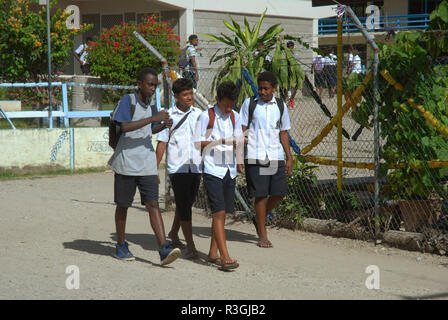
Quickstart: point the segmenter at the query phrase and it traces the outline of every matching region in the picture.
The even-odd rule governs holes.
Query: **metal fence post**
[[[342,58],[343,60],[342,51],[342,21],[339,17],[337,29],[338,30],[337,41],[337,54],[338,58],[337,67],[337,74],[338,78],[337,83],[337,112],[338,114],[342,112]],[[342,162],[342,116],[337,123],[337,157],[338,161],[337,172],[337,186],[338,192],[342,192],[342,175],[343,171]]]
[[[67,128],[69,127],[68,108],[68,104],[67,89],[67,85],[68,84],[64,83],[62,85],[62,103],[64,115],[64,124],[65,128]]]

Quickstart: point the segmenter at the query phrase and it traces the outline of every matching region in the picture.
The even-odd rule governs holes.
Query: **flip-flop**
[[[239,267],[239,263],[235,262],[231,263],[226,263],[225,261],[221,261],[221,263],[218,269],[224,271],[229,271],[235,269]]]
[[[273,248],[273,247],[272,243],[268,240],[259,240],[257,245],[262,248]]]

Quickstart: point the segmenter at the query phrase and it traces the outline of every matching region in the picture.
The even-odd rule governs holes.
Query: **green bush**
[[[295,156],[293,163],[293,167],[291,175],[287,178],[288,190],[287,195],[276,209],[272,224],[282,226],[294,226],[295,229],[300,225],[305,217],[312,216],[314,210],[319,208],[320,195],[317,189],[317,177],[315,171],[319,167],[305,163],[301,156]]]
[[[148,19],[139,25],[134,22],[117,25],[109,29],[104,29],[99,38],[88,49],[88,61],[90,64],[90,73],[95,76],[99,76],[105,83],[125,85],[134,85],[136,81],[137,71],[143,67],[151,67],[160,72],[162,69],[162,63],[141,44],[133,34],[134,30],[139,33],[167,60],[170,65],[176,64],[180,53],[179,44],[179,37],[175,36],[172,30],[166,22],[159,22],[156,16],[152,15],[147,18]]]
[[[37,6],[38,0],[1,0],[0,5],[0,76],[4,81],[17,82],[39,82],[42,77],[48,75],[46,6]],[[67,29],[65,24],[67,17],[71,14],[59,9],[51,14],[51,57],[53,70],[57,70],[61,68],[70,56],[73,45],[73,37],[89,29],[90,25],[82,25],[80,29]],[[52,8],[57,4],[56,0],[50,2]]]

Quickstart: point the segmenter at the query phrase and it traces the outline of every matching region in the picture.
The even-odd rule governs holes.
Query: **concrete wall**
[[[28,171],[36,172],[43,171],[49,171],[57,169],[70,169],[70,134],[69,129],[25,129],[11,130],[0,130],[0,144],[2,148],[0,155],[0,170],[21,172]],[[82,169],[106,167],[109,159],[112,155],[113,151],[108,144],[108,127],[100,127],[98,128],[73,128],[74,146],[74,169]],[[153,136],[153,145],[156,146],[156,136]],[[60,141],[60,148],[56,151],[58,141]],[[51,161],[53,155],[54,161]]]

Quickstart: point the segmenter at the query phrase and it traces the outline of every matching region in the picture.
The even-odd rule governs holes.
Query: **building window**
[[[426,13],[430,14],[442,1],[443,0],[409,0],[409,4],[408,13],[411,14],[422,14]]]

